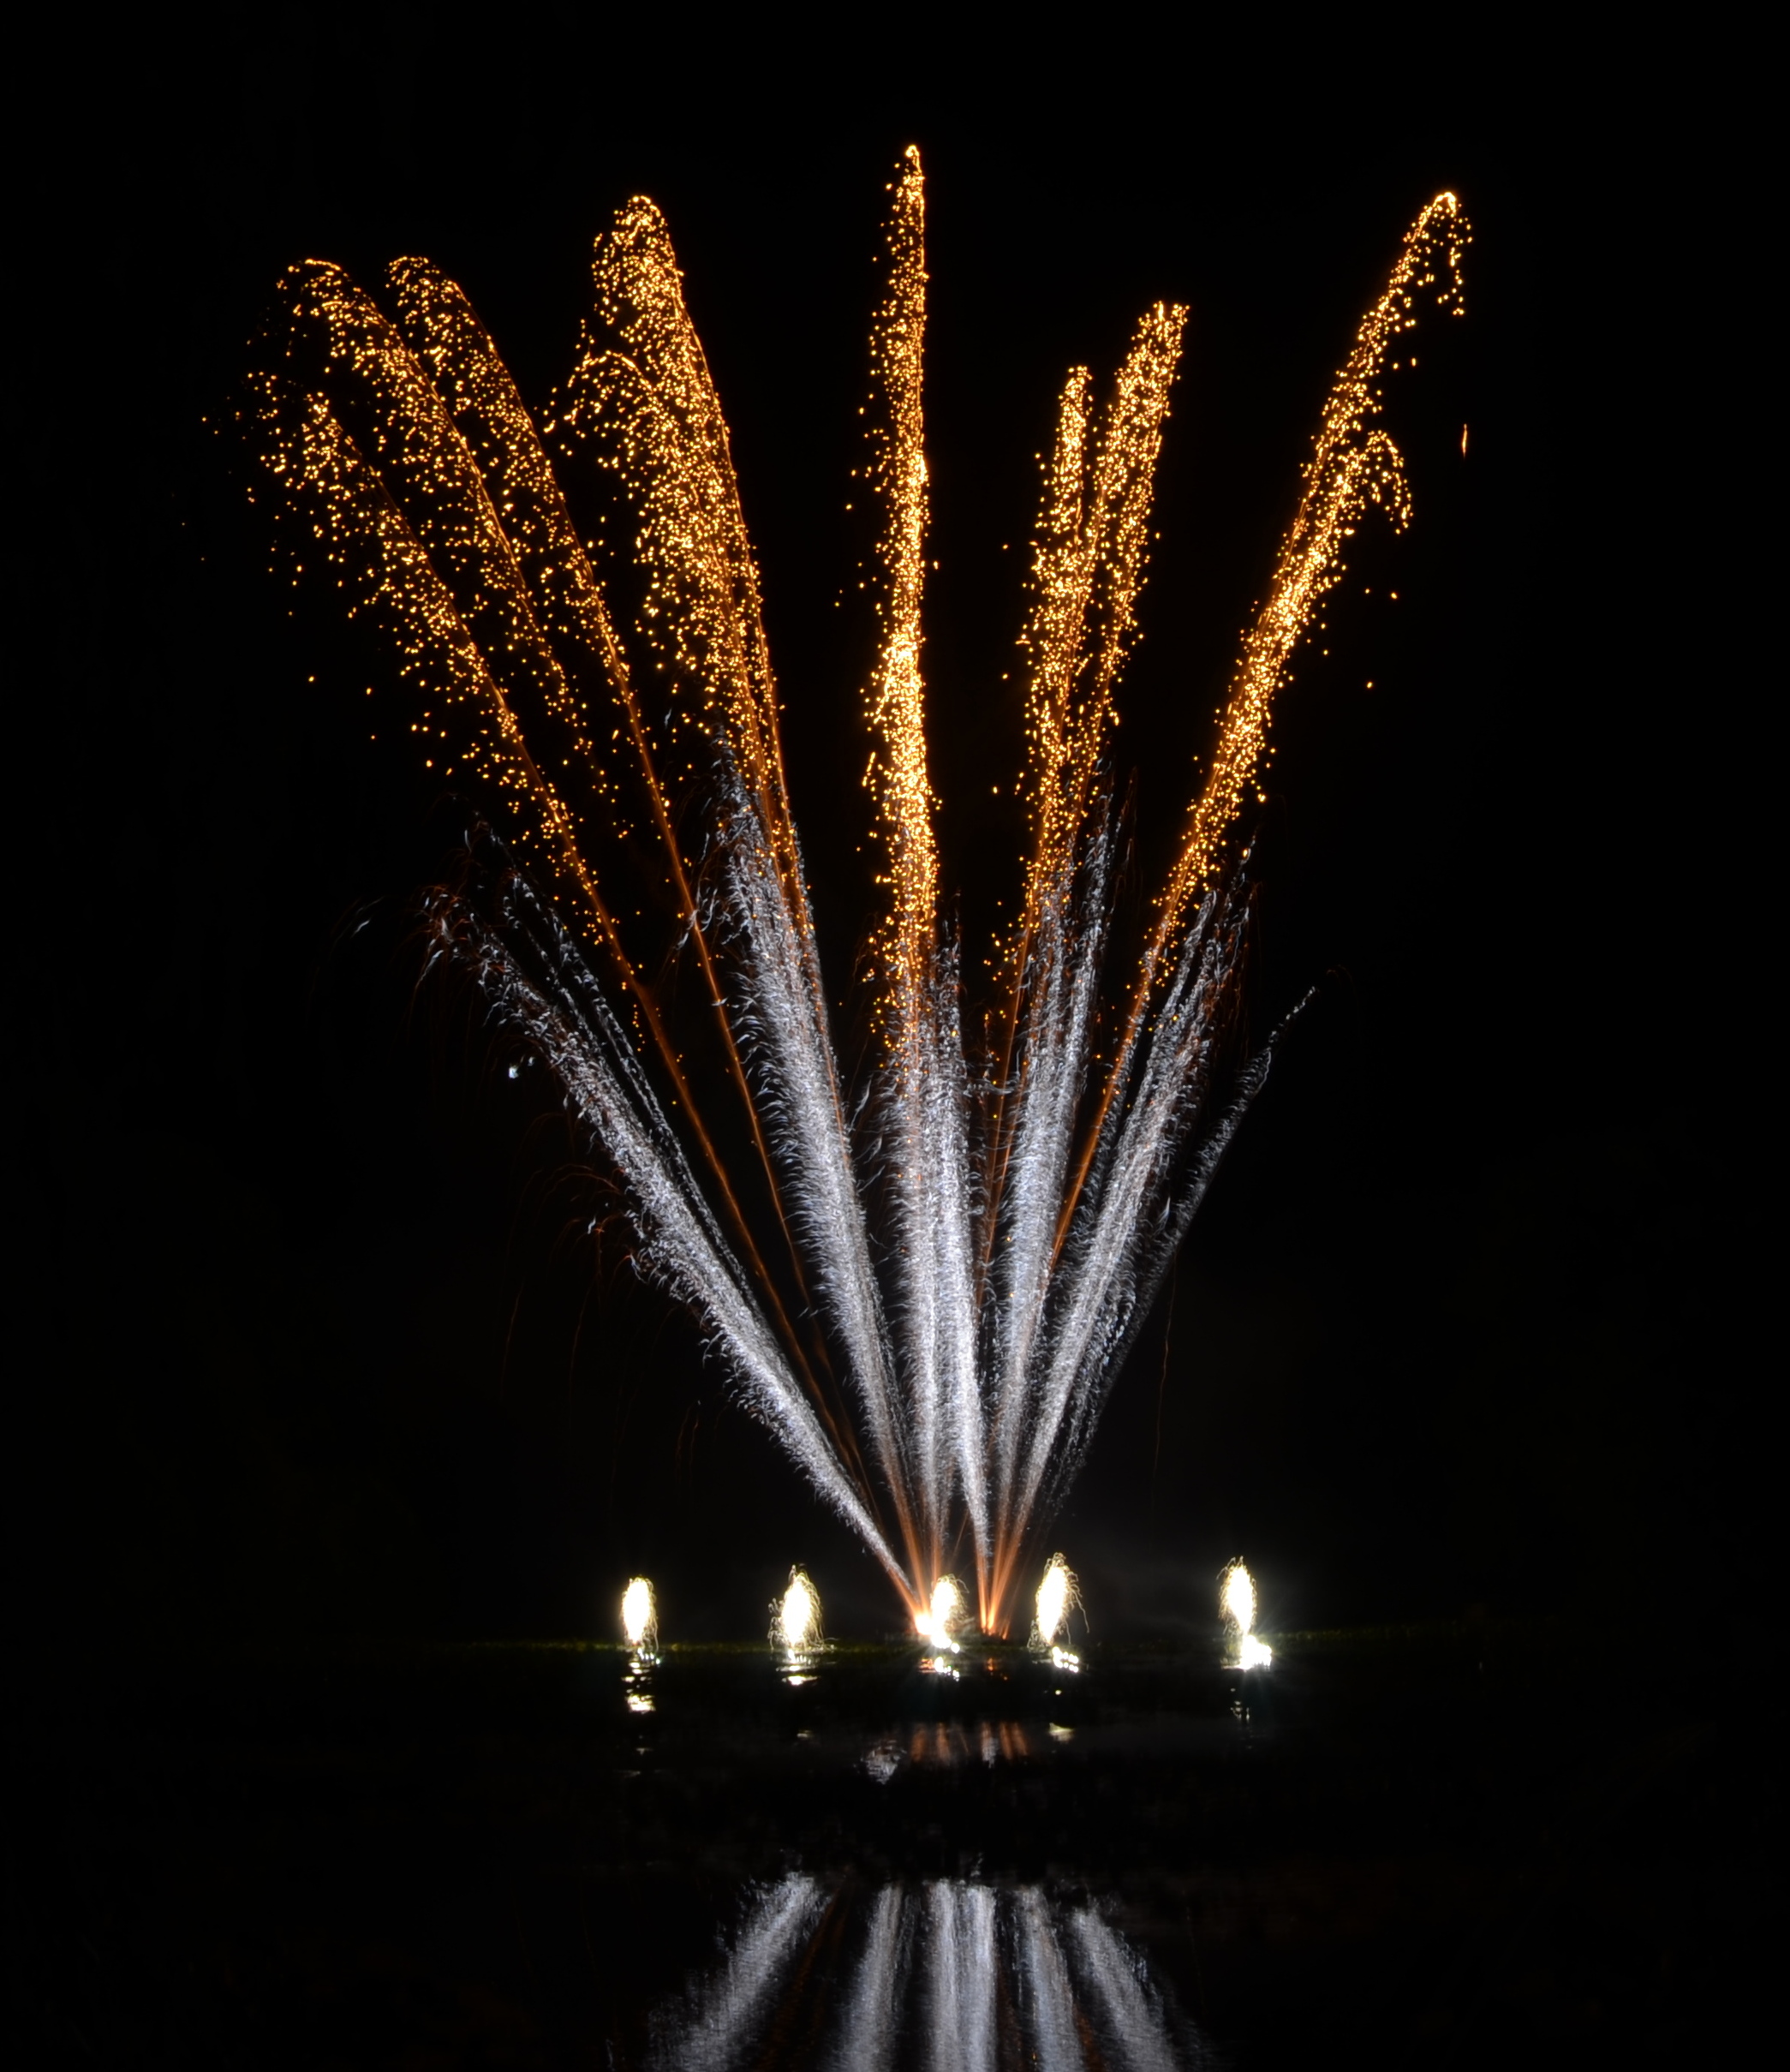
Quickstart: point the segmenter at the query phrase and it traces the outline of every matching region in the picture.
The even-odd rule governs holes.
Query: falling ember
[[[1272,1661],[1272,1650],[1252,1633],[1257,1605],[1254,1579],[1241,1558],[1234,1558],[1220,1576],[1220,1606],[1232,1666],[1246,1669],[1268,1665]]]
[[[629,1579],[623,1595],[620,1610],[623,1630],[628,1645],[641,1656],[656,1654],[658,1647],[658,1617],[655,1595],[650,1580],[638,1576]]]
[[[772,1641],[792,1655],[819,1647],[823,1638],[820,1596],[805,1570],[799,1566],[792,1567],[786,1590],[773,1607]]]
[[[1053,1554],[1035,1595],[1035,1616],[1031,1644],[1041,1649],[1051,1649],[1067,1638],[1067,1621],[1071,1611],[1081,1603],[1077,1579],[1060,1552]]]
[[[939,879],[922,664],[928,489],[922,394],[928,276],[922,168],[910,150],[892,182],[883,290],[873,321],[866,489],[880,521],[866,583],[880,636],[863,695],[880,908],[869,937],[876,1038],[866,1086],[842,1068],[783,761],[778,688],[725,421],[661,212],[635,196],[595,244],[592,307],[565,384],[531,413],[462,290],[422,258],[397,260],[373,296],[333,264],[307,260],[283,276],[236,417],[289,564],[331,580],[343,611],[378,642],[423,766],[479,801],[463,880],[423,896],[427,965],[457,974],[555,1084],[579,1141],[618,1183],[638,1272],[689,1307],[740,1397],[883,1567],[925,1635],[946,1645],[973,1616],[964,1592],[925,1583],[967,1548],[979,1625],[1002,1633],[1020,1576],[1075,1475],[1113,1380],[1274,1054],[1274,1036],[1250,1049],[1239,1007],[1251,912],[1244,813],[1262,776],[1273,701],[1371,508],[1402,528],[1411,509],[1399,454],[1381,422],[1384,383],[1424,303],[1458,313],[1467,224],[1452,193],[1434,199],[1412,224],[1325,402],[1294,516],[1231,681],[1206,773],[1145,931],[1127,1003],[1101,997],[1122,847],[1111,810],[1117,684],[1138,630],[1153,490],[1186,310],[1161,302],[1143,313],[1110,391],[1072,369],[1045,464],[1021,653],[1029,845],[992,997],[966,1039],[958,948]],[[636,1649],[653,1645],[651,1586],[636,1578],[623,1619]]]

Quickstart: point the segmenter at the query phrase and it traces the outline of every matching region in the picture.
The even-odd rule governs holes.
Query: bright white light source
[[[958,1643],[957,1636],[968,1623],[968,1613],[961,1587],[955,1578],[947,1574],[939,1578],[934,1587],[928,1610],[916,1615],[916,1629],[919,1637],[938,1646],[956,1651]]]
[[[621,1621],[628,1645],[640,1653],[655,1652],[658,1636],[656,1599],[649,1579],[637,1576],[629,1580],[621,1601]]]
[[[1227,1651],[1232,1666],[1246,1669],[1266,1666],[1272,1659],[1272,1650],[1251,1633],[1257,1609],[1256,1590],[1250,1570],[1239,1557],[1228,1563],[1220,1578],[1220,1606],[1227,1639]]]
[[[822,1640],[821,1609],[818,1592],[805,1570],[798,1565],[791,1569],[786,1590],[773,1608],[772,1641],[793,1654],[818,1646]]]
[[[1220,1609],[1226,1626],[1239,1635],[1248,1633],[1253,1627],[1256,1606],[1256,1590],[1250,1572],[1239,1558],[1228,1564],[1220,1579]]]
[[[1061,1552],[1052,1555],[1036,1593],[1035,1625],[1031,1642],[1037,1648],[1056,1650],[1059,1643],[1066,1640],[1069,1614],[1081,1604],[1077,1580]]]

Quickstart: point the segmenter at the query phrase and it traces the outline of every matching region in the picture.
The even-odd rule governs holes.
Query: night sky
[[[1319,981],[1116,1393],[1055,1541],[1083,1573],[1096,1633],[1167,1636],[1208,1622],[1214,1572],[1240,1550],[1261,1573],[1269,1627],[1500,1613],[1677,1618],[1700,1563],[1721,1566],[1724,1616],[1752,1603],[1766,1504],[1759,1369],[1745,1308],[1765,1272],[1758,1008],[1773,939],[1750,918],[1769,799],[1726,487],[1761,374],[1747,331],[1711,332],[1720,164],[1698,75],[1663,76],[1560,51],[1284,51],[1092,31],[1062,58],[928,37],[906,61],[793,40],[684,57],[681,33],[625,47],[582,9],[472,39],[424,14],[281,11],[109,53],[42,44],[24,89],[45,110],[19,190],[30,366],[12,406],[32,480],[14,756],[14,1115],[25,1333],[14,1589],[27,1627],[155,1640],[245,1630],[490,1637],[598,1632],[630,1569],[658,1577],[670,1637],[753,1638],[791,1560],[808,1563],[843,1633],[892,1627],[893,1597],[702,1363],[690,1326],[576,1234],[594,1197],[537,1099],[501,1078],[462,1008],[415,988],[406,900],[445,866],[467,809],[366,734],[357,667],[327,600],[292,595],[206,419],[224,420],[262,302],[283,266],[319,254],[372,286],[390,256],[427,254],[464,285],[533,404],[564,374],[587,302],[591,236],[635,190],[664,206],[728,417],[784,694],[791,779],[838,995],[868,915],[859,708],[868,622],[836,607],[860,548],[845,523],[886,179],[910,140],[928,168],[931,737],[946,867],[971,941],[1012,881],[1017,826],[987,798],[1021,753],[1011,657],[1041,449],[1069,364],[1110,373],[1143,307],[1166,296],[1193,312],[1159,480],[1157,547],[1117,749],[1138,777],[1136,892],[1158,872],[1236,642],[1270,564],[1328,380],[1416,210],[1453,185],[1473,219],[1465,323],[1429,319],[1386,421],[1408,457],[1417,521],[1402,540],[1374,528],[1278,711],[1250,1017],[1259,1031]]]

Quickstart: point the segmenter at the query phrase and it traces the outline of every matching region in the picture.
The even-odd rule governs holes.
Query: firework
[[[626,1643],[641,1658],[650,1658],[657,1655],[659,1634],[657,1603],[653,1585],[647,1578],[636,1576],[629,1579],[620,1603],[620,1620]]]
[[[1001,1632],[1017,1575],[1078,1466],[1107,1394],[1274,1050],[1243,1051],[1236,1016],[1250,909],[1239,815],[1262,771],[1272,697],[1370,506],[1403,525],[1409,506],[1396,450],[1376,421],[1389,355],[1426,301],[1458,310],[1465,221],[1450,194],[1420,214],[1332,390],[1265,604],[1246,634],[1207,773],[1150,921],[1127,1000],[1100,1022],[1114,866],[1107,750],[1148,562],[1149,501],[1186,312],[1165,302],[1147,312],[1106,399],[1085,368],[1069,375],[1044,475],[1023,649],[1029,836],[1016,922],[999,958],[983,1041],[966,1042],[956,942],[943,923],[927,753],[922,611],[928,511],[922,389],[927,281],[923,176],[910,150],[892,182],[884,291],[873,325],[866,487],[879,522],[869,589],[880,636],[864,700],[880,906],[871,944],[878,1040],[867,1087],[849,1087],[838,1065],[779,737],[779,702],[725,422],[659,210],[634,199],[596,244],[594,306],[564,386],[531,413],[462,290],[422,259],[400,259],[371,296],[335,266],[307,260],[284,277],[237,416],[294,564],[325,575],[390,658],[379,724],[408,727],[427,769],[475,793],[504,837],[474,839],[468,880],[424,900],[429,965],[459,971],[556,1078],[570,1115],[620,1180],[639,1270],[688,1306],[742,1398],[887,1571],[921,1633],[949,1640],[937,1597],[955,1561],[973,1562],[975,1617]],[[700,996],[701,1072],[666,1002],[681,972]]]
[[[1079,1608],[1081,1602],[1077,1580],[1061,1552],[1052,1555],[1035,1595],[1032,1646],[1060,1654],[1059,1643],[1068,1639],[1068,1620],[1072,1610]]]
[[[957,1578],[948,1573],[937,1578],[926,1608],[914,1615],[916,1636],[943,1651],[958,1652],[963,1638],[973,1622],[962,1585]]]
[[[820,1645],[823,1635],[820,1596],[807,1572],[798,1565],[792,1567],[785,1590],[772,1607],[771,1641],[792,1657],[806,1655]]]
[[[1252,1574],[1241,1558],[1234,1558],[1220,1574],[1220,1607],[1232,1666],[1245,1669],[1267,1666],[1272,1662],[1272,1650],[1252,1633],[1257,1609],[1256,1591]]]

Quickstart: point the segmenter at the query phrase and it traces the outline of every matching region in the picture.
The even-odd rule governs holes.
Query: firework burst
[[[910,150],[893,180],[883,297],[874,323],[868,481],[877,512],[878,655],[863,692],[881,907],[871,941],[878,1040],[868,1088],[847,1086],[837,1054],[779,738],[779,704],[726,427],[659,211],[635,198],[596,242],[594,305],[568,380],[540,413],[528,410],[463,292],[423,259],[396,260],[375,297],[332,265],[307,260],[284,277],[236,418],[294,560],[373,628],[426,767],[481,798],[506,831],[474,882],[427,895],[430,958],[469,976],[498,1019],[553,1072],[568,1112],[620,1179],[639,1269],[689,1306],[743,1398],[886,1569],[917,1622],[933,1626],[947,1570],[973,1572],[976,1619],[1001,1632],[1023,1557],[1061,1499],[1132,1338],[1272,1054],[1239,1054],[1234,1020],[1249,915],[1239,815],[1262,767],[1271,699],[1369,506],[1402,525],[1409,508],[1397,451],[1376,421],[1387,357],[1426,300],[1457,309],[1466,224],[1451,194],[1420,214],[1333,388],[1266,600],[1246,635],[1213,754],[1107,1039],[1095,1041],[1113,870],[1107,753],[1148,558],[1149,501],[1186,312],[1162,303],[1147,312],[1105,401],[1083,368],[1069,375],[1044,475],[1023,641],[1029,842],[1016,923],[1001,950],[985,1044],[966,1045],[955,942],[942,923],[922,662],[928,502],[922,383],[927,285],[922,171]],[[673,1031],[668,979],[698,987],[702,1028]]]

